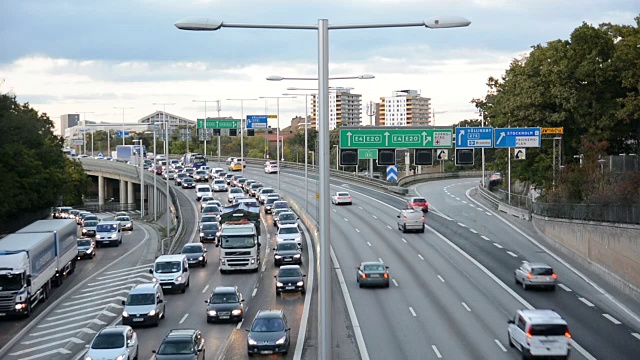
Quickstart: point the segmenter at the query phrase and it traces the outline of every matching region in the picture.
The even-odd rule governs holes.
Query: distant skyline
[[[532,46],[558,39],[568,39],[571,32],[584,21],[595,26],[601,23],[632,24],[639,11],[636,2],[625,0],[602,1],[588,0],[453,0],[449,1],[403,0],[248,1],[199,0],[178,2],[169,0],[57,1],[40,0],[18,1],[0,0],[0,79],[4,79],[0,92],[14,92],[19,102],[28,102],[37,110],[58,119],[62,114],[89,112],[86,119],[101,122],[122,122],[122,112],[112,107],[134,107],[125,111],[125,121],[133,122],[163,107],[151,105],[155,102],[177,103],[167,107],[167,112],[194,120],[204,117],[204,105],[191,100],[221,100],[221,116],[240,117],[240,102],[225,99],[283,95],[288,87],[316,88],[317,81],[293,81],[269,82],[264,79],[270,75],[317,77],[317,33],[313,31],[224,29],[214,32],[191,32],[175,29],[174,22],[186,16],[209,16],[236,23],[267,23],[316,24],[319,18],[327,18],[333,24],[399,22],[417,21],[437,15],[457,15],[467,17],[473,23],[467,28],[434,30],[417,28],[353,30],[338,30],[330,32],[330,74],[334,76],[373,74],[376,79],[331,81],[331,86],[352,87],[354,93],[362,94],[363,105],[402,89],[415,89],[431,99],[436,115],[437,125],[448,125],[478,116],[470,101],[487,93],[486,81],[489,76],[500,77],[513,59],[526,54]],[[288,126],[292,117],[305,115],[304,97],[280,100],[281,127]],[[244,114],[276,114],[276,100],[245,101]],[[215,104],[209,103],[208,116],[216,116]],[[363,124],[369,123],[363,106]]]

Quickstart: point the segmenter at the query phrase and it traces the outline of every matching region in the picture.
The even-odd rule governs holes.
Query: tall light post
[[[122,133],[123,145],[125,145],[125,110],[128,109],[133,109],[133,107],[112,107],[115,109],[121,109],[122,111],[122,126],[123,124]]]
[[[153,103],[153,105],[163,105],[163,119],[165,134],[165,160],[167,164],[167,169],[168,171],[169,157],[169,126],[168,121],[166,117],[166,105],[175,105],[175,103]],[[166,230],[168,239],[170,236],[171,223],[170,204],[170,195],[169,180],[167,177],[166,184],[166,208],[167,226]]]
[[[375,106],[374,105],[373,101],[369,101],[367,105],[366,113],[369,117],[369,126],[374,126],[373,116],[376,115],[377,110]],[[369,177],[373,179],[373,158],[369,158]]]
[[[157,164],[156,139],[156,135],[157,125],[161,125],[161,122],[155,122],[153,126],[153,131],[148,131],[144,133],[146,134],[153,133],[153,149],[154,154],[153,167],[154,177],[153,175],[154,181],[154,189],[153,196],[154,210],[153,208],[154,214],[154,221],[157,221],[157,177],[155,173]]]
[[[207,103],[212,102],[216,102],[217,106],[218,118],[220,117],[221,105],[221,100],[192,100],[192,102],[197,102],[206,104],[205,105],[205,123],[206,125],[207,113]],[[208,128],[207,130],[205,126],[204,132],[205,130],[204,143],[204,153],[205,159],[207,155],[206,150],[207,146],[207,142]],[[220,135],[218,135],[218,157],[220,157]]]
[[[283,29],[310,30],[317,31],[318,37],[318,60],[319,116],[320,120],[319,131],[320,204],[319,229],[320,247],[319,260],[320,264],[319,285],[319,320],[318,359],[327,360],[331,358],[332,343],[331,338],[331,286],[330,241],[330,209],[329,134],[329,117],[328,90],[329,71],[328,67],[329,59],[329,30],[376,28],[415,27],[440,28],[463,27],[470,25],[470,21],[461,17],[432,18],[421,22],[405,23],[343,25],[329,25],[328,19],[319,19],[317,25],[258,24],[234,24],[204,17],[194,17],[180,20],[174,24],[178,29],[200,31],[214,31],[223,27],[238,28]]]
[[[240,126],[241,148],[241,152],[240,158],[242,159],[241,168],[241,172],[243,175],[244,171],[244,163],[246,162],[244,154],[244,128],[245,124],[244,115],[244,101],[254,101],[258,99],[252,98],[244,98],[242,99],[227,99],[227,101],[240,101],[241,107],[241,122]]]
[[[278,169],[277,174],[277,178],[278,190],[280,190],[280,175],[281,171],[280,162],[280,124],[279,103],[280,99],[292,98],[296,98],[296,96],[273,96],[269,97],[265,96],[260,97],[260,99],[277,99],[277,118],[276,147],[276,155],[277,159],[276,160]]]
[[[78,112],[83,114],[83,145],[84,147],[83,154],[87,155],[86,154],[86,114],[92,114],[95,112]],[[93,152],[92,155],[93,157]],[[92,136],[93,138],[93,135]]]
[[[140,153],[140,157],[138,165],[138,168],[140,172],[140,190],[141,208],[140,213],[141,211],[141,217],[144,217],[145,213],[144,212],[144,165],[143,167],[144,161],[144,154],[142,150],[142,139],[134,139],[133,142],[134,144],[138,143],[139,145]]]

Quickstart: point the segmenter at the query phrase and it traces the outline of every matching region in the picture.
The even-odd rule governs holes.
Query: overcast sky
[[[317,77],[317,32],[297,30],[262,30],[227,28],[214,32],[180,31],[173,24],[182,17],[206,16],[232,23],[316,25],[319,18],[327,18],[331,24],[414,22],[435,16],[454,15],[467,17],[473,23],[466,28],[432,30],[423,28],[336,30],[330,31],[330,76],[374,74],[374,80],[335,80],[329,85],[352,87],[352,92],[362,94],[364,102],[375,101],[395,90],[416,89],[431,100],[436,113],[436,125],[446,125],[477,116],[469,100],[486,95],[486,78],[502,75],[512,59],[526,53],[531,46],[569,37],[571,31],[584,21],[594,25],[604,22],[630,25],[638,14],[638,0],[258,0],[108,0],[0,0],[0,71],[0,92],[14,92],[20,102],[28,102],[38,110],[56,118],[65,113],[91,112],[85,118],[97,121],[122,122],[122,111],[113,107],[133,107],[125,111],[125,120],[132,122],[162,108],[152,103],[170,102],[166,112],[193,119],[204,117],[204,105],[191,100],[221,100],[221,115],[240,118],[240,102],[225,99],[283,95],[288,87],[317,88],[317,81],[266,82],[266,76]],[[293,116],[305,114],[305,101],[303,97],[280,100],[281,126],[287,126]],[[245,101],[244,114],[276,114],[276,101]],[[208,106],[210,117],[217,114],[213,103]]]

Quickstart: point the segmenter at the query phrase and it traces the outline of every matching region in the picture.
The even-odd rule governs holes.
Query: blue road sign
[[[98,157],[103,157],[104,156],[102,152],[99,152],[98,155]]]
[[[494,148],[502,148],[517,147],[521,148],[532,147],[541,147],[541,130],[539,126],[534,128],[494,128]]]
[[[387,181],[390,181],[397,182],[398,178],[398,173],[397,166],[395,165],[391,166],[387,166]]]
[[[268,115],[248,115],[247,118],[247,128],[250,129],[267,129],[268,125]]]
[[[493,148],[493,127],[456,127],[456,148]]]
[[[122,131],[117,131],[116,134],[116,138],[122,138]],[[130,137],[130,133],[129,131],[125,131],[125,137]]]

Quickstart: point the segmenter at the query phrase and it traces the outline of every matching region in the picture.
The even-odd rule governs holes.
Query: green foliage
[[[0,200],[0,219],[8,219],[23,212],[33,212],[58,204],[61,198],[75,204],[79,203],[86,189],[87,180],[80,164],[67,159],[63,152],[63,140],[52,132],[53,124],[46,114],[39,114],[27,104],[18,104],[13,94],[0,94],[0,171],[3,175],[4,193]]]

